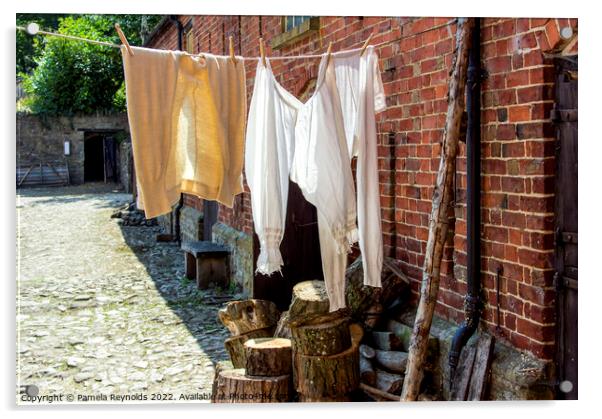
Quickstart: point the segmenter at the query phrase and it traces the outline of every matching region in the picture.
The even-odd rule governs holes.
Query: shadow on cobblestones
[[[235,298],[228,290],[216,289],[198,290],[194,280],[188,280],[184,274],[184,255],[177,243],[173,242],[156,242],[155,235],[160,232],[160,227],[148,227],[120,226],[125,242],[145,268],[149,276],[153,280],[158,291],[174,314],[178,316],[181,323],[187,327],[191,335],[195,337],[199,345],[214,363],[228,358],[222,344],[229,334],[217,318],[217,311],[226,302]],[[161,321],[161,319],[151,319],[155,321]]]
[[[101,183],[74,186],[18,189],[17,194],[17,329],[17,386],[35,385],[41,395],[121,395],[142,392],[146,394],[172,393],[177,401],[180,394],[210,393],[216,362],[227,358],[223,343],[229,332],[218,323],[217,312],[224,300],[232,297],[217,291],[199,292],[193,282],[183,279],[183,254],[175,243],[157,243],[154,236],[161,231],[157,226],[130,227],[118,225],[118,219],[111,218],[112,213],[130,202],[132,197],[119,191],[115,185]]]

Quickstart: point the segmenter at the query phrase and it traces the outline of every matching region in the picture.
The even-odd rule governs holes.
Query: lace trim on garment
[[[338,254],[347,253],[351,253],[351,246],[359,240],[359,234],[356,222],[355,221],[355,217],[352,218],[354,219],[350,219],[345,226],[339,225],[333,226],[332,231],[333,237],[335,241],[336,245],[336,250]]]
[[[257,264],[256,273],[260,273],[266,275],[270,275],[277,271],[281,274],[281,268],[283,265],[283,259],[279,248],[283,235],[283,230],[281,229],[266,228],[261,232],[260,239],[260,253],[257,260]]]

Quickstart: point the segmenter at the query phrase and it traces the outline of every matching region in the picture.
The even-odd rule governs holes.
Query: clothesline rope
[[[99,45],[111,47],[116,48],[120,48],[120,45],[107,42],[103,41],[99,41],[86,38],[51,32],[40,30],[38,30],[36,34],[40,34],[52,36],[73,40],[86,42]],[[18,25],[16,29],[24,31],[28,33],[27,29]]]
[[[69,35],[39,30],[35,33],[38,34],[52,36],[95,44],[115,48],[121,48],[121,45],[117,44]],[[374,45],[375,49],[384,46],[431,31],[439,29],[456,23],[457,19],[454,18],[442,24],[414,33],[399,37],[393,40],[387,41]],[[265,57],[272,61],[277,60],[308,59],[320,58],[325,54],[301,54],[303,55],[285,56],[277,56]],[[262,57],[244,57],[243,55],[242,60],[249,61],[260,60]],[[345,52],[358,51],[363,48],[359,47],[354,49],[344,50],[338,52]],[[26,28],[17,25],[17,29],[29,33]],[[193,55],[200,55],[198,54],[190,54]]]

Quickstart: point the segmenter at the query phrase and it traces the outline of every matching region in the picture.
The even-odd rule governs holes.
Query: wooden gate
[[[19,164],[16,168],[16,184],[17,188],[25,186],[61,186],[68,185],[70,182],[68,165],[66,161],[46,161],[40,160],[24,164]]]
[[[557,347],[558,399],[577,399],[577,355],[578,322],[577,313],[578,291],[577,287],[578,251],[578,221],[577,212],[578,208],[577,167],[578,150],[577,91],[577,56],[572,57],[558,58],[555,63],[556,72],[555,103],[551,116],[556,126],[557,143],[556,164],[557,175],[556,184],[556,208],[555,231],[556,244],[555,281],[557,292]]]
[[[274,301],[280,310],[286,310],[290,304],[293,285],[304,280],[323,279],[317,223],[317,210],[313,205],[306,201],[296,183],[289,181],[289,189],[285,233],[280,247],[284,264],[281,274],[277,272],[269,276],[258,274],[254,275],[253,297]],[[257,237],[254,233],[254,270],[259,251],[259,242]]]

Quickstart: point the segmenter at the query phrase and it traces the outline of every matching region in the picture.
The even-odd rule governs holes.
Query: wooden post
[[[429,334],[438,295],[440,275],[440,266],[448,230],[448,218],[449,206],[453,192],[452,188],[455,171],[455,164],[460,132],[460,127],[465,105],[465,88],[467,72],[468,54],[471,43],[472,27],[474,23],[474,18],[459,18],[457,25],[455,53],[448,93],[448,106],[439,169],[432,201],[432,208],[429,224],[429,233],[425,255],[420,301],[417,310],[411,341],[405,378],[401,397],[401,401],[415,401],[419,394],[424,362],[426,357]]]

